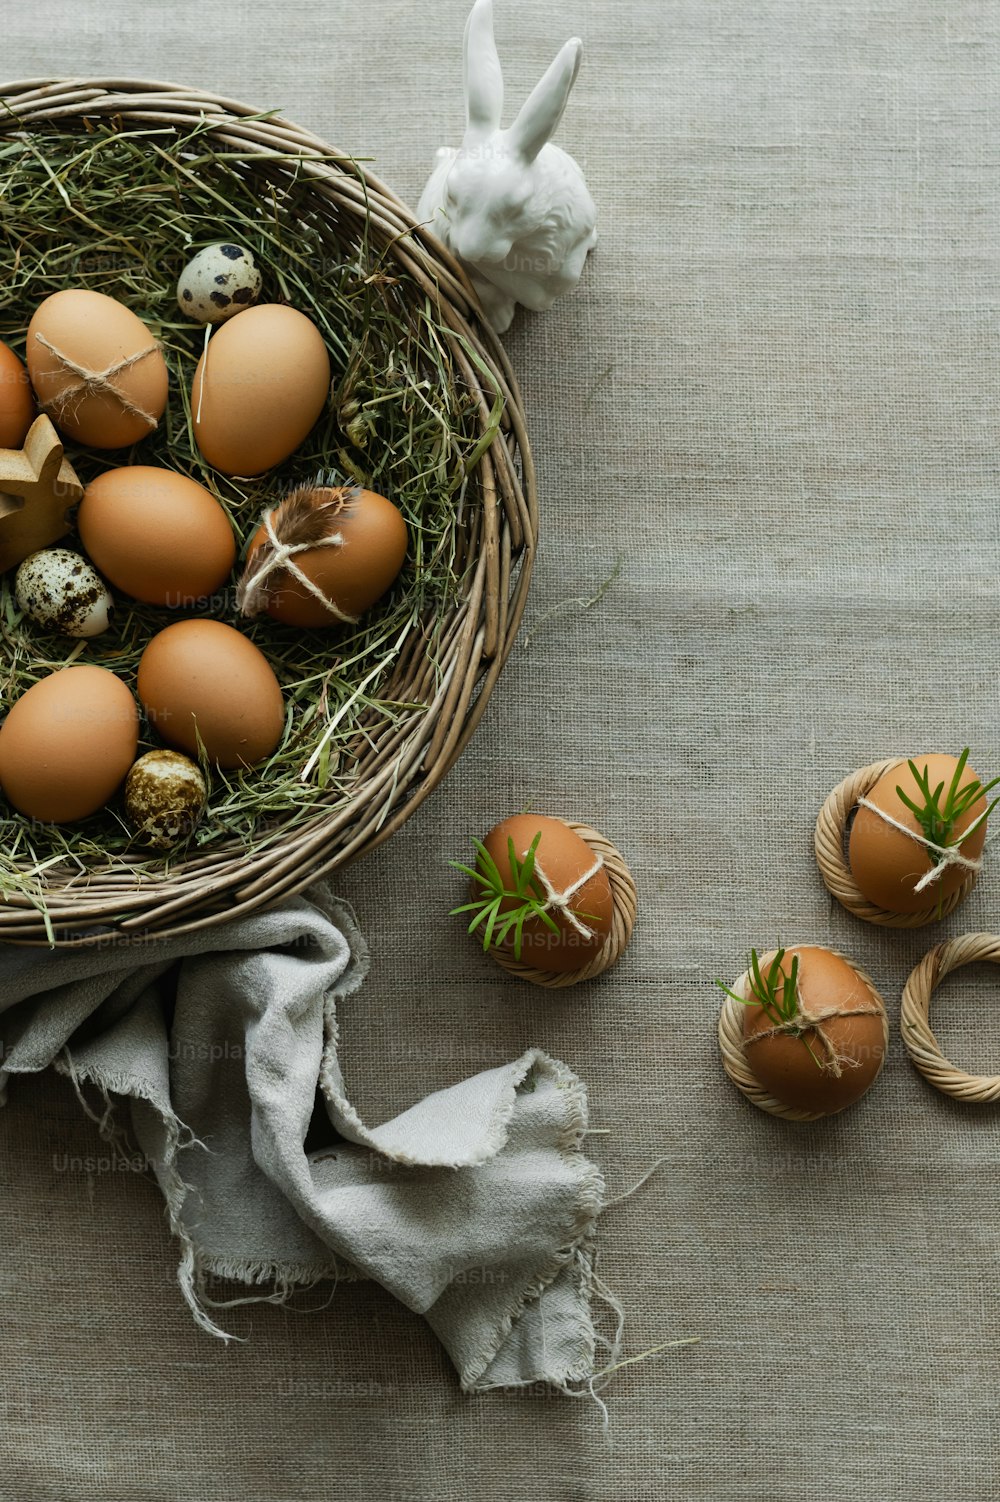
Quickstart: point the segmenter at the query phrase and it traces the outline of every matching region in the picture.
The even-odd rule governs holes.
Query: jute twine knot
[[[959,848],[979,827],[986,816],[982,815],[971,824],[955,845],[941,846],[899,821],[862,795],[857,800],[857,805],[871,811],[889,825],[919,844],[929,853],[939,857],[938,861],[915,883],[914,890],[920,892],[937,880],[940,875],[951,866],[958,866],[977,873],[982,869],[982,860],[964,857]]]
[[[841,1078],[844,1068],[858,1068],[859,1060],[838,1052],[823,1025],[834,1018],[869,1015],[878,1016],[883,1014],[879,1007],[866,1006],[849,1008],[831,1007],[814,1014],[807,1013],[798,1008],[793,1016],[748,1036],[744,1034],[744,1048],[773,1037],[789,1034],[799,1036],[808,1031],[813,1031],[826,1057],[820,1066],[836,1078]]]
[[[323,538],[305,543],[291,544],[281,541],[278,537],[273,524],[273,512],[269,511],[264,514],[263,523],[270,545],[266,558],[250,576],[242,580],[237,589],[237,604],[242,610],[277,570],[285,570],[310,594],[320,602],[328,613],[342,623],[352,625],[357,623],[359,617],[344,613],[293,560],[301,553],[323,547],[343,547],[344,539],[340,532],[334,532]]]
[[[95,371],[74,360],[56,346],[43,334],[35,333],[36,341],[53,354],[66,370],[78,379],[68,383],[58,395],[41,404],[42,408],[57,420],[65,414],[71,403],[85,396],[100,394],[111,394],[127,413],[143,420],[151,430],[157,427],[157,418],[138,404],[116,384],[113,378],[156,352],[158,347],[155,341],[146,348],[109,365],[103,371]]]
[[[960,1069],[945,1057],[929,1022],[931,998],[941,981],[951,972],[966,965],[979,962],[1000,964],[1000,936],[987,933],[970,933],[943,942],[923,956],[909,976],[903,994],[900,1017],[901,1034],[913,1065],[935,1089],[966,1104],[987,1104],[1000,1101],[1000,1075],[974,1075]]]
[[[555,912],[569,924],[581,937],[588,939],[594,936],[595,930],[585,924],[570,906],[570,899],[588,883],[604,866],[603,856],[598,853],[591,867],[566,888],[560,892],[555,888],[536,857],[534,865],[534,874],[541,883],[546,899],[540,911],[551,914]]]
[[[857,886],[846,857],[846,840],[848,823],[855,810],[887,772],[906,765],[906,758],[894,757],[857,769],[833,788],[822,805],[817,820],[814,839],[817,864],[824,884],[841,905],[859,919],[880,926],[896,928],[916,928],[938,921],[946,916],[970,894],[978,875],[978,866],[969,870],[965,856],[958,861],[951,858],[947,864],[967,867],[966,879],[951,894],[919,911],[906,913],[883,908],[869,901]],[[924,843],[920,836],[907,829],[910,836]]]
[[[573,895],[603,867],[607,872],[612,895],[612,927],[605,942],[578,970],[563,972],[545,971],[524,960],[516,960],[510,950],[495,945],[488,952],[498,964],[519,978],[537,986],[552,989],[563,989],[597,977],[620,960],[630,940],[637,915],[637,896],[635,882],[621,854],[608,839],[589,826],[568,820],[563,822],[584,841],[595,855],[595,865],[561,894],[554,891],[543,872],[540,878],[546,897],[546,911],[550,900],[560,913]],[[589,937],[594,932],[583,925],[577,915],[565,913],[571,923]]]

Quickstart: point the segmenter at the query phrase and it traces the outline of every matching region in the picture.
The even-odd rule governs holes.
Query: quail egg
[[[125,784],[125,812],[143,843],[160,850],[168,850],[188,838],[200,820],[207,800],[208,791],[205,777],[194,762],[179,752],[161,749],[148,752],[136,761],[129,772]]]
[[[177,302],[182,312],[196,322],[203,324],[220,324],[255,303],[261,291],[262,281],[261,273],[252,251],[235,243],[218,242],[205,247],[195,255],[182,271],[177,284]]]
[[[107,630],[113,617],[113,599],[104,581],[82,556],[70,549],[50,548],[33,553],[21,563],[15,577],[15,596],[19,609],[39,625],[74,638],[92,638]]]

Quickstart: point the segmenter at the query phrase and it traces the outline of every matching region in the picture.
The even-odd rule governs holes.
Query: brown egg
[[[357,487],[303,487],[272,515],[280,516],[285,507],[299,496],[323,510],[325,530],[342,539],[340,544],[314,547],[295,555],[293,564],[335,605],[336,612],[329,609],[286,569],[277,570],[265,580],[263,607],[275,620],[298,627],[323,627],[337,624],[341,616],[359,617],[387,591],[400,572],[407,550],[407,528],[401,512],[383,495]],[[252,539],[244,579],[252,577],[256,567],[255,556],[268,535],[263,524]],[[295,540],[279,531],[275,533],[285,542]]]
[[[194,435],[204,458],[226,475],[256,476],[280,463],[299,447],[321,414],[327,399],[331,376],[329,357],[319,329],[306,315],[282,304],[265,304],[247,309],[215,331],[197,367],[190,396]]]
[[[35,415],[34,400],[26,368],[14,352],[5,343],[0,343],[0,449],[21,449]]]
[[[209,760],[226,769],[253,765],[271,754],[280,742],[284,727],[284,707],[281,689],[267,659],[249,639],[230,626],[215,620],[194,619],[176,622],[154,636],[143,653],[138,669],[138,693],[154,726],[167,743],[197,758],[199,734]]]
[[[521,961],[538,969],[559,973],[579,969],[603,948],[612,927],[613,901],[608,874],[602,865],[570,896],[569,905],[584,933],[556,908],[550,911],[559,931],[554,934],[539,917],[530,919],[524,925]],[[507,884],[514,882],[507,841],[512,840],[516,859],[523,860],[536,835],[541,834],[535,857],[535,873],[545,877],[552,891],[563,894],[595,867],[596,858],[590,847],[560,819],[531,814],[511,816],[493,828],[482,841]],[[505,912],[518,907],[516,899],[507,899],[501,906]],[[484,889],[475,882],[473,895],[478,897]],[[541,880],[543,895],[549,890]]]
[[[914,891],[915,883],[937,863],[923,844],[897,830],[872,811],[859,806],[854,817],[848,848],[849,867],[858,887],[869,902],[887,910],[908,913],[930,908],[960,887],[969,874],[968,869],[954,864],[921,892]],[[903,804],[896,790],[898,786],[916,803],[922,802],[916,783],[906,761],[883,775],[867,795],[867,799],[916,834],[922,833],[915,815]],[[957,758],[942,753],[912,758],[921,773],[927,767],[933,788],[943,780],[946,794],[955,773]],[[961,844],[961,853],[971,861],[981,857],[986,837],[986,821]],[[952,839],[956,839],[984,812],[988,802],[981,796],[956,823]],[[960,786],[966,786],[979,779],[967,763]]]
[[[159,347],[146,325],[123,304],[101,293],[77,288],[51,294],[37,309],[28,327],[26,355],[29,374],[41,406],[65,436],[99,449],[115,449],[138,442],[156,427],[166,405],[169,373]]]
[[[225,583],[235,560],[235,539],[225,511],[213,495],[196,481],[164,467],[134,465],[110,470],[97,477],[87,488],[76,515],[81,539],[96,567],[114,586],[139,600],[156,605],[181,606],[203,601]]]
[[[805,1017],[821,1018],[825,1012],[858,1012],[854,1015],[828,1016],[817,1028],[808,1028],[799,1036],[786,1032],[764,1037],[775,1024],[760,1005],[752,1005],[743,1010],[744,1051],[749,1066],[762,1086],[788,1107],[828,1115],[849,1106],[868,1090],[881,1070],[885,1054],[884,1005],[850,963],[826,948],[796,945],[786,950],[780,969],[783,976],[789,977],[793,956],[798,956],[797,992],[799,1009]],[[760,968],[766,978],[775,952],[761,957]]]
[[[45,822],[68,823],[82,819],[102,807],[122,784],[137,753],[138,711],[130,690],[115,674],[94,665],[79,665],[59,670],[36,683],[15,702],[0,729],[0,786],[9,802],[24,815]]]

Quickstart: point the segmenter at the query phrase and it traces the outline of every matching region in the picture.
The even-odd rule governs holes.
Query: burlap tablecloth
[[[826,1125],[794,1128],[756,1113],[726,1082],[716,1057],[714,975],[737,975],[749,942],[832,941],[874,974],[895,1016],[905,974],[934,936],[876,932],[833,910],[812,863],[809,826],[825,791],[852,767],[897,751],[970,747],[983,774],[1000,772],[997,671],[998,149],[1000,18],[995,6],[961,0],[634,0],[496,0],[511,105],[567,35],[581,33],[588,53],[559,138],[584,161],[601,214],[601,241],[578,294],[508,337],[525,390],[540,476],[545,535],[526,630],[472,748],[445,786],[390,844],[341,878],[373,949],[372,978],[344,1021],[350,1048],[383,1062],[358,1110],[382,1120],[433,1089],[540,1045],[587,1080],[598,1157],[614,1195],[665,1154],[659,1174],[602,1222],[600,1272],[627,1308],[626,1355],[691,1334],[702,1342],[623,1369],[610,1393],[611,1450],[592,1406],[538,1390],[465,1398],[431,1332],[372,1287],[341,1287],[323,1314],[265,1306],[226,1311],[245,1343],[224,1348],[197,1331],[179,1298],[157,1190],[140,1171],[107,1172],[107,1152],[63,1081],[20,1081],[2,1119],[3,1502],[471,1502],[699,1499],[772,1502],[986,1502],[1000,1487],[997,1381],[998,1116],[938,1098],[911,1070],[895,1036],[884,1079],[865,1104]],[[414,202],[436,146],[458,136],[463,0],[410,3],[57,0],[4,11],[3,75],[115,72],[189,80],[286,113],[346,148],[376,157],[379,173]],[[642,883],[642,922],[617,972],[580,994],[542,994],[491,968],[457,933],[448,857],[524,801],[593,822],[622,847]],[[962,972],[934,1004],[942,1041],[957,1060],[979,1068],[997,1060],[994,975]],[[1000,927],[1000,879],[994,865],[947,931]],[[594,592],[622,556],[621,574],[590,612],[550,607]]]

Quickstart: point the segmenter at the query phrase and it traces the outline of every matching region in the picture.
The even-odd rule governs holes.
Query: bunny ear
[[[503,79],[493,31],[492,0],[476,0],[467,20],[464,36],[463,71],[466,106],[466,132],[470,135],[491,133],[499,128],[503,103]]]
[[[566,42],[523,106],[509,132],[512,143],[517,151],[530,162],[554,134],[564,110],[579,69],[583,47],[582,41],[577,37]]]

